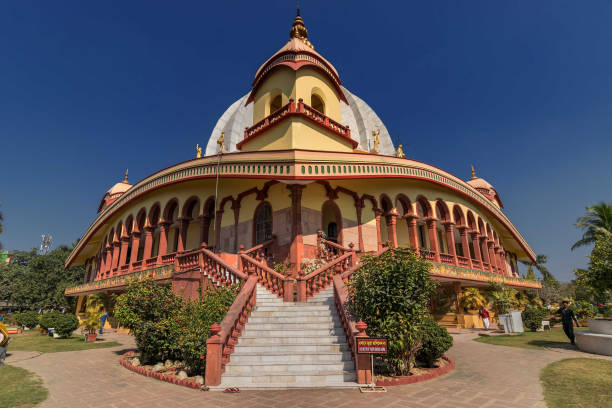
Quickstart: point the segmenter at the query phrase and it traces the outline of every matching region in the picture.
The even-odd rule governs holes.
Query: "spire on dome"
[[[315,48],[308,39],[308,32],[300,15],[300,11],[298,6],[297,10],[297,14],[295,18],[292,26],[290,30],[290,38],[296,38],[300,40],[313,49]]]
[[[472,164],[471,166],[472,180],[477,178],[475,174],[474,166]]]
[[[122,183],[129,184],[128,179],[128,170],[126,167],[125,177],[124,175],[124,181],[123,179]]]

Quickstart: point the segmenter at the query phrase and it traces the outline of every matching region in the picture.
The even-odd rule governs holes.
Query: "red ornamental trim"
[[[445,374],[454,369],[454,361],[451,357],[447,356],[441,357],[449,363],[449,364],[444,367],[438,368],[432,370],[426,374],[418,376],[401,376],[390,379],[381,380],[377,380],[376,383],[377,386],[390,386],[410,384],[414,383],[421,382],[433,379]]]

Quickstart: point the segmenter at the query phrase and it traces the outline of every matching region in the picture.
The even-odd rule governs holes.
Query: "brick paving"
[[[596,357],[573,349],[536,350],[490,345],[472,341],[476,333],[454,334],[455,344],[449,353],[455,360],[456,368],[448,374],[430,381],[402,386],[388,387],[388,392],[364,394],[354,389],[319,389],[244,391],[238,394],[227,394],[220,392],[202,392],[144,377],[121,367],[118,363],[119,355],[134,346],[132,337],[121,334],[106,334],[106,338],[124,344],[113,348],[43,354],[37,357],[14,351],[6,362],[33,371],[40,375],[50,392],[49,397],[41,406],[46,407],[80,408],[86,406],[90,408],[167,407],[187,408],[192,407],[244,407],[255,408],[294,407],[298,408],[331,407],[363,408],[370,407],[460,408],[485,407],[506,408],[545,407],[539,377],[540,370],[551,362],[570,357]]]

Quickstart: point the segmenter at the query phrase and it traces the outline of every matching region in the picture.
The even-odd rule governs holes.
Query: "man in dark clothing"
[[[573,330],[573,324],[574,320],[578,326],[578,322],[572,309],[569,308],[569,301],[565,300],[562,303],[563,307],[558,310],[556,314],[561,314],[562,319],[563,329],[565,333],[570,340],[572,345],[574,345],[575,336]]]

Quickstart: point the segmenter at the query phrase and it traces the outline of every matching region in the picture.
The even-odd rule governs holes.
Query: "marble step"
[[[234,375],[224,374],[221,381],[228,386],[243,388],[250,386],[258,388],[266,384],[280,384],[297,388],[313,386],[330,386],[339,385],[346,382],[356,382],[356,373],[353,371],[340,371],[334,370],[330,372],[314,371],[304,371],[300,373],[289,373],[263,374],[255,376],[243,375]]]
[[[247,364],[259,364],[304,363],[334,363],[352,361],[351,353],[349,351],[337,352],[322,352],[318,353],[312,352],[299,352],[294,350],[285,352],[280,352],[277,350],[265,352],[244,352],[237,349],[231,356],[231,362],[238,365]]]
[[[257,337],[245,335],[241,336],[236,347],[254,345],[319,345],[342,344],[346,344],[346,340],[344,334],[336,336],[313,336],[291,337],[280,336],[274,337]]]
[[[305,310],[295,311],[289,311],[279,310],[274,310],[266,311],[256,310],[251,313],[251,318],[256,317],[277,317],[294,318],[302,316],[331,316],[330,310],[319,310],[309,311]]]
[[[281,323],[304,324],[329,323],[333,322],[341,325],[340,319],[334,316],[300,316],[294,317],[272,316],[257,316],[252,314],[250,318],[248,319],[248,323],[256,324],[259,323],[276,323],[283,324]]]
[[[313,305],[303,304],[301,305],[286,305],[266,306],[262,306],[256,305],[255,311],[258,312],[302,312],[302,313],[318,311],[324,311],[328,313],[332,310],[333,305]]]
[[[340,372],[354,368],[354,363],[351,361],[327,362],[307,363],[303,362],[295,363],[243,363],[234,362],[232,358],[232,364],[227,364],[224,374],[228,376],[237,375],[249,375],[254,376],[276,374],[302,374],[307,372],[314,373],[333,373]]]
[[[248,330],[253,330],[258,331],[265,330],[269,330],[273,331],[278,330],[295,330],[299,329],[316,330],[329,330],[331,329],[344,330],[339,322],[329,319],[328,321],[318,322],[298,323],[290,322],[279,322],[275,320],[267,322],[253,322],[249,321]]]
[[[235,346],[235,350],[232,356],[237,353],[249,353],[262,354],[272,353],[281,355],[295,353],[310,353],[314,354],[323,353],[339,353],[347,351],[350,352],[348,343],[339,343],[315,344],[310,344],[306,343],[302,344],[261,344],[239,345]]]
[[[265,338],[272,337],[314,337],[319,336],[323,337],[328,336],[340,336],[343,332],[339,326],[336,330],[334,327],[321,329],[306,327],[290,329],[285,328],[277,329],[257,329],[253,328],[249,325],[247,325],[243,333],[244,336]]]

